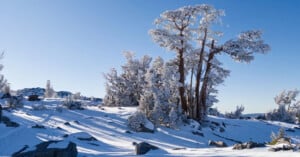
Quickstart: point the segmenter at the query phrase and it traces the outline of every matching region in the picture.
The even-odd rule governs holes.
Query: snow
[[[193,121],[189,124],[176,129],[172,129],[163,127],[157,127],[154,134],[150,133],[139,133],[129,130],[126,124],[127,117],[131,115],[137,109],[134,107],[99,107],[92,105],[84,106],[85,110],[71,110],[63,109],[63,112],[56,112],[55,107],[61,104],[63,100],[47,100],[40,102],[46,106],[47,110],[37,111],[31,109],[31,105],[38,102],[26,102],[24,108],[10,111],[3,111],[3,114],[21,125],[16,128],[10,128],[0,123],[0,156],[9,156],[21,149],[26,145],[30,147],[25,151],[34,150],[36,145],[44,141],[61,141],[61,142],[49,144],[49,148],[65,148],[70,141],[76,143],[79,154],[78,157],[89,156],[133,156],[135,155],[133,142],[140,142],[144,141],[160,148],[159,150],[151,151],[143,156],[242,156],[244,157],[251,156],[263,157],[268,156],[273,157],[285,156],[294,157],[299,156],[300,152],[285,151],[287,152],[271,152],[267,150],[270,146],[263,148],[258,148],[246,150],[231,150],[234,143],[221,137],[230,138],[239,141],[246,142],[250,140],[257,142],[265,142],[270,141],[271,132],[277,133],[279,128],[283,127],[287,129],[289,128],[300,127],[297,125],[278,122],[251,120],[235,120],[211,116],[207,119],[225,125],[225,132],[221,132],[217,129],[213,130],[209,127],[204,127]],[[208,146],[208,140],[220,141],[221,140],[227,143],[230,146],[226,148],[217,148]],[[294,128],[295,132],[286,132],[292,139],[295,144],[300,143],[300,130]],[[45,126],[45,129],[31,128],[36,124]],[[204,137],[192,134],[193,130],[203,133]],[[96,139],[91,141],[81,140],[78,138],[91,138],[92,136]],[[67,133],[68,137],[64,137]],[[89,102],[84,103],[89,105]],[[129,131],[132,133],[125,133]]]

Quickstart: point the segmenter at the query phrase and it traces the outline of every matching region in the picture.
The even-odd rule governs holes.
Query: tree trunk
[[[204,55],[205,46],[207,35],[207,29],[205,29],[204,35],[201,46],[200,57],[199,59],[197,72],[196,77],[195,93],[196,105],[196,113],[195,117],[192,118],[199,119],[200,119],[200,113],[199,115],[200,105],[200,99],[199,94],[200,90],[200,86],[202,71]]]
[[[179,87],[179,93],[182,107],[183,111],[183,112],[187,113],[187,103],[185,95],[185,79],[184,66],[183,49],[180,49],[179,52],[178,59],[179,63],[178,68],[180,76],[179,81],[179,82],[183,85]]]
[[[216,52],[214,50],[214,41],[213,39],[211,47],[211,51],[210,51],[206,65],[206,67],[203,81],[202,86],[200,93],[200,107],[198,111],[199,116],[199,120],[203,120],[206,115],[207,105],[206,107],[207,92],[207,88],[209,79],[209,75],[212,67],[212,63],[211,62],[214,57],[214,56]]]
[[[194,102],[193,93],[193,85],[192,87],[193,81],[194,71],[194,67],[192,67],[191,72],[190,80],[189,95],[187,105],[188,103],[189,109],[189,113],[193,118],[195,114],[194,110],[195,110]]]

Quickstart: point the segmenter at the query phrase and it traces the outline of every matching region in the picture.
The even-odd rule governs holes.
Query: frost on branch
[[[223,46],[223,51],[229,54],[234,60],[242,62],[247,62],[247,63],[251,62],[254,58],[254,53],[263,53],[261,54],[267,53],[270,49],[269,45],[264,43],[261,36],[262,36],[262,32],[257,30],[252,30],[254,31],[249,31],[243,32],[239,35],[237,39],[227,41]]]

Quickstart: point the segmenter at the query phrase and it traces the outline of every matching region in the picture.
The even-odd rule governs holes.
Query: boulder
[[[276,152],[281,151],[285,151],[294,150],[295,148],[291,145],[281,144],[283,145],[278,145],[270,148],[269,151]]]
[[[45,129],[45,126],[36,124],[37,125],[32,126],[32,128],[41,129]]]
[[[228,146],[225,142],[221,141],[213,141],[209,140],[208,144],[209,146],[222,147],[227,147]]]
[[[135,145],[135,149],[136,155],[142,155],[147,153],[148,151],[152,150],[156,150],[159,148],[157,147],[145,142],[140,142],[142,143],[139,143]]]
[[[68,144],[67,148],[47,148],[49,144],[54,143],[52,142],[44,142],[36,146],[37,148],[36,150],[32,151],[30,151],[22,153],[18,152],[13,154],[12,157],[77,157],[78,151],[75,143],[71,142]]]
[[[226,131],[225,130],[223,127],[220,127],[219,129],[219,133],[220,131],[221,133]]]
[[[233,149],[238,150],[246,149],[250,149],[260,147],[265,147],[265,144],[263,143],[257,143],[252,141],[248,141],[250,142],[235,144],[233,147]]]
[[[19,127],[19,124],[10,120],[8,117],[4,116],[2,116],[1,121],[2,122],[8,127]]]
[[[41,100],[38,95],[34,94],[35,95],[29,95],[28,97],[28,101],[40,101]]]
[[[197,135],[203,137],[204,137],[204,134],[201,132],[197,131],[193,131],[192,134]]]

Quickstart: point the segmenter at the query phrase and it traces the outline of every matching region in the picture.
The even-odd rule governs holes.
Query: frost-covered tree
[[[141,96],[139,110],[145,114],[154,124],[158,125],[162,125],[170,127],[176,127],[176,125],[180,123],[182,113],[181,112],[181,108],[179,105],[179,93],[178,95],[179,78],[176,72],[177,71],[174,65],[170,62],[164,63],[164,61],[160,56],[153,61],[152,66],[148,70],[146,74],[146,85]]]
[[[298,96],[299,92],[300,91],[296,89],[294,90],[290,90],[286,91],[286,90],[283,91],[273,99],[278,106],[278,108],[273,110],[273,111],[266,114],[266,118],[270,120],[282,121],[287,122],[293,123],[296,121],[297,117],[299,122],[300,108],[300,101],[297,101],[296,98]]]
[[[275,103],[279,105],[280,106],[282,105],[283,106],[289,111],[291,110],[291,106],[294,101],[296,101],[296,97],[298,96],[299,92],[300,91],[296,89],[294,90],[282,91],[281,93],[274,98]],[[297,106],[296,104],[298,103],[296,103],[292,106]]]
[[[127,60],[126,64],[122,66],[122,72],[119,76],[114,68],[109,74],[104,75],[107,81],[106,86],[106,95],[104,99],[104,104],[110,106],[138,106],[139,104],[140,96],[144,88],[145,84],[145,75],[146,73],[152,58],[148,56],[144,56],[139,60],[134,58],[134,54],[131,52],[125,52],[124,54]]]
[[[4,89],[7,85],[7,83],[6,79],[5,79],[3,74],[0,74],[0,91],[4,93],[5,93]],[[4,64],[0,64],[0,71],[2,71],[4,66],[2,65]],[[2,59],[4,55],[4,53],[1,53],[0,55],[0,59]]]
[[[225,113],[225,117],[233,119],[237,119],[241,118],[242,114],[244,110],[245,109],[243,105],[239,105],[241,106],[236,106],[236,110],[232,112],[228,113]]]
[[[220,23],[221,17],[225,15],[223,10],[219,10],[209,5],[204,4],[200,5],[182,7],[178,9],[165,12],[161,14],[159,18],[154,21],[158,28],[150,30],[153,40],[161,46],[168,50],[176,52],[177,56],[176,58],[177,72],[179,75],[179,81],[181,84],[178,89],[181,104],[183,112],[187,114],[191,117],[202,121],[206,115],[208,104],[209,103],[213,102],[209,91],[219,83],[211,84],[211,80],[215,76],[221,80],[227,77],[229,73],[227,70],[222,73],[216,73],[223,76],[212,75],[216,74],[214,69],[220,69],[221,64],[215,64],[217,55],[227,54],[235,60],[241,62],[249,62],[253,60],[255,53],[265,53],[269,50],[269,46],[265,44],[261,37],[261,31],[250,31],[242,32],[237,38],[226,41],[222,44],[218,43],[218,38],[222,33],[212,29],[214,25]],[[185,79],[188,73],[190,73],[191,77],[190,81]],[[193,85],[193,81],[195,78],[195,85]],[[188,57],[192,55],[194,57]]]
[[[51,84],[50,80],[47,80],[47,82],[44,95],[45,98],[51,98],[55,96],[55,92]]]

